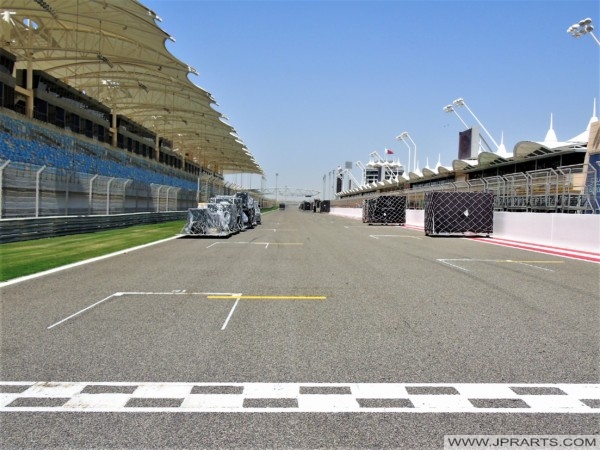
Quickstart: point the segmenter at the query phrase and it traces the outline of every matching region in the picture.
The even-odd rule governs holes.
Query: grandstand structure
[[[35,217],[55,215],[105,214],[185,210],[216,195],[233,195],[238,187],[224,180],[224,174],[235,173],[263,174],[263,170],[224,116],[213,107],[217,105],[211,94],[189,80],[197,71],[173,56],[166,48],[166,40],[175,40],[158,26],[159,16],[136,0],[31,0],[5,0],[0,7],[0,218]]]
[[[398,195],[406,197],[406,207],[410,209],[424,209],[426,193],[437,191],[464,192],[488,192],[494,194],[494,211],[600,214],[600,127],[594,102],[594,110],[586,128],[582,133],[566,141],[558,141],[551,125],[544,141],[522,141],[517,143],[510,155],[501,145],[496,152],[480,151],[471,158],[454,160],[451,167],[443,167],[439,161],[435,168],[416,169],[396,178],[363,184],[355,188],[338,192],[332,203],[332,207],[360,207],[365,200],[381,196]]]

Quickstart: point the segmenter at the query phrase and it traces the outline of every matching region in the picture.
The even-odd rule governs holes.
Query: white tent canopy
[[[210,164],[223,173],[262,173],[263,171],[230,125],[225,122],[225,117],[212,107],[216,104],[210,93],[190,82],[188,75],[198,75],[196,70],[174,57],[165,46],[167,40],[175,40],[155,23],[160,20],[156,13],[134,0],[30,0],[3,0],[0,6],[0,30],[2,47],[17,57],[17,69],[41,70],[111,108],[114,114],[120,114],[173,142],[173,148],[183,156],[202,165]]]

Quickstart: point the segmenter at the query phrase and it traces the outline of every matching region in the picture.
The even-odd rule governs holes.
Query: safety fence
[[[206,201],[210,196],[234,193],[225,186],[222,180],[208,176],[200,177],[195,191],[167,185],[149,184],[129,179],[90,174],[5,160],[0,160],[0,219],[23,217],[35,217],[81,215],[106,215],[127,213],[148,212],[182,211],[192,207],[196,207],[199,201]]]
[[[397,195],[406,196],[406,209],[424,209],[426,192],[438,191],[461,192],[486,192],[494,194],[494,211],[548,212],[559,213],[579,213],[600,214],[599,193],[598,169],[589,164],[578,164],[580,165],[567,166],[476,179],[450,182],[431,186],[417,187],[385,193],[385,195]],[[370,192],[364,194],[333,200],[332,207],[360,207],[365,199],[379,197],[382,193]]]

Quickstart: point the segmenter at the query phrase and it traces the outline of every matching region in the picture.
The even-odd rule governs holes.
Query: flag
[[[394,151],[393,151],[389,149],[385,149],[385,154],[394,154]]]

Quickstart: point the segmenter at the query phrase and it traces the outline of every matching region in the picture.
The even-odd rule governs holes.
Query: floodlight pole
[[[443,109],[444,112],[448,113],[453,112],[457,117],[466,129],[470,128],[454,108],[452,104],[448,104],[450,105],[446,105]]]
[[[410,173],[411,169],[411,163],[410,165],[411,157],[411,148],[407,142],[406,143],[406,138],[407,138],[411,141],[414,146],[414,150],[413,165],[412,171],[416,171],[416,163],[417,147],[415,143],[410,136],[408,132],[405,131],[396,137],[396,140],[404,142],[404,144],[408,147],[409,153],[408,165],[407,166]]]
[[[464,106],[475,119],[494,144],[497,150],[500,147],[489,132],[477,117],[468,106],[464,100],[465,99],[459,98],[457,99],[453,101],[453,105],[459,107]]]
[[[395,139],[402,140],[406,143],[405,140],[407,138],[410,140],[414,147],[413,166],[413,171],[417,171],[417,146],[416,144],[407,131],[400,133],[400,135]],[[410,159],[409,161],[409,171],[410,169]],[[410,158],[410,152],[409,154],[409,160]]]
[[[589,18],[587,18],[582,20],[577,23],[570,26],[566,31],[574,37],[578,38],[588,33],[600,47],[600,40],[595,36],[593,32],[594,28],[592,24],[592,20]]]
[[[458,118],[466,129],[470,128],[458,113],[451,103],[450,105],[446,105],[443,109],[444,112],[449,113],[453,112]],[[481,144],[481,140],[485,145],[485,149],[486,147],[487,151],[493,152],[492,148],[490,146],[482,135],[480,135],[480,142],[479,144],[480,152],[483,147]]]
[[[330,196],[330,200],[334,200],[335,196],[335,170],[331,170],[329,173],[329,184]]]
[[[399,141],[401,141],[407,146],[408,150],[408,157],[407,170],[410,172],[411,151],[411,148],[407,142],[406,142],[400,135],[395,138]]]
[[[417,146],[416,144],[408,133],[407,132],[407,136],[409,140],[410,140],[414,147],[413,164],[413,171],[416,171],[417,169]]]

